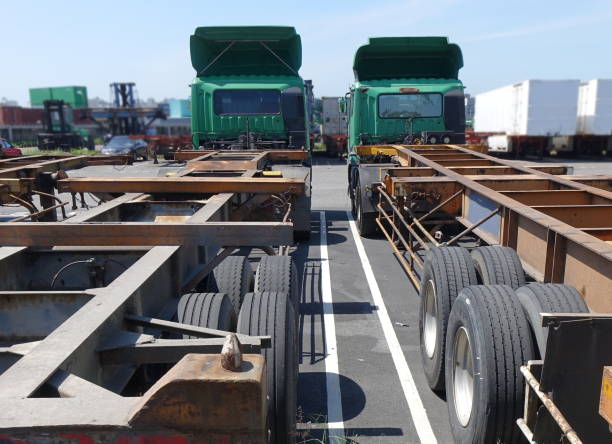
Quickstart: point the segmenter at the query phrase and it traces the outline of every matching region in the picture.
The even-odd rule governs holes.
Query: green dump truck
[[[353,66],[355,81],[344,98],[340,99],[340,108],[348,114],[348,166],[349,190],[353,211],[362,235],[368,235],[376,231],[375,219],[377,212],[368,185],[378,179],[378,168],[368,168],[362,163],[370,163],[377,167],[382,163],[392,164],[392,156],[359,154],[359,147],[388,145],[441,144],[465,144],[465,120],[464,87],[457,74],[463,65],[461,49],[444,37],[383,37],[369,39],[368,44],[361,46],[356,52]]]
[[[302,60],[301,39],[293,27],[283,26],[230,26],[226,27],[198,27],[190,39],[191,62],[197,76],[192,83],[192,130],[193,146],[195,150],[232,151],[271,151],[287,150],[284,162],[275,164],[274,171],[266,174],[277,174],[287,178],[304,178],[307,184],[306,193],[298,199],[291,212],[297,240],[307,238],[310,232],[310,190],[311,172],[309,126],[306,108],[304,80],[298,75]],[[306,156],[295,156],[295,151],[306,151]]]
[[[304,97],[305,93],[304,82],[298,72],[301,65],[301,39],[293,27],[277,26],[238,26],[234,27],[198,27],[191,37],[190,46],[192,64],[197,73],[192,85],[192,130],[194,147],[205,149],[309,149],[308,124]]]

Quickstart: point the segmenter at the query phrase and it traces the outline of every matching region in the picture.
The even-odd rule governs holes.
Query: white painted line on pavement
[[[387,343],[412,417],[413,422],[421,443],[428,444],[438,443],[436,439],[414,381],[413,377],[402,350],[391,321],[360,236],[351,213],[347,210],[347,217],[371,294],[377,308],[377,312],[384,334]]]
[[[336,334],[333,310],[333,304],[327,240],[327,229],[325,212],[320,210],[320,247],[321,269],[321,287],[326,350],[325,362],[326,376],[327,408],[327,427],[334,430],[334,436],[339,442],[343,442],[344,436],[344,429],[342,403],[340,385]]]

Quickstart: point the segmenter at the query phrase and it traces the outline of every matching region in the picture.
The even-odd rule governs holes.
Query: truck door
[[[305,119],[304,96],[299,87],[292,87],[282,91],[281,96],[281,111],[283,118],[285,128],[291,141],[287,147],[291,149],[298,149],[302,147],[306,147],[306,124]]]

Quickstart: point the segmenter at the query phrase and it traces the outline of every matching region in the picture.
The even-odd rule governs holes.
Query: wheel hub
[[[473,384],[474,376],[472,352],[469,337],[467,331],[463,326],[456,331],[453,350],[453,361],[454,365],[453,374],[453,388],[455,412],[460,424],[465,428],[468,424],[471,416],[473,401]]]
[[[437,335],[437,310],[435,286],[432,280],[428,280],[425,284],[425,288],[423,306],[423,340],[426,354],[430,359],[433,358],[436,349]]]

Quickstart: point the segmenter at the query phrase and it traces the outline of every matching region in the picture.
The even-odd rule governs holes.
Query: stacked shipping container
[[[88,103],[87,88],[83,86],[66,86],[62,87],[31,88],[29,91],[31,106],[34,107],[42,107],[45,100],[62,100],[73,108],[88,108]]]

